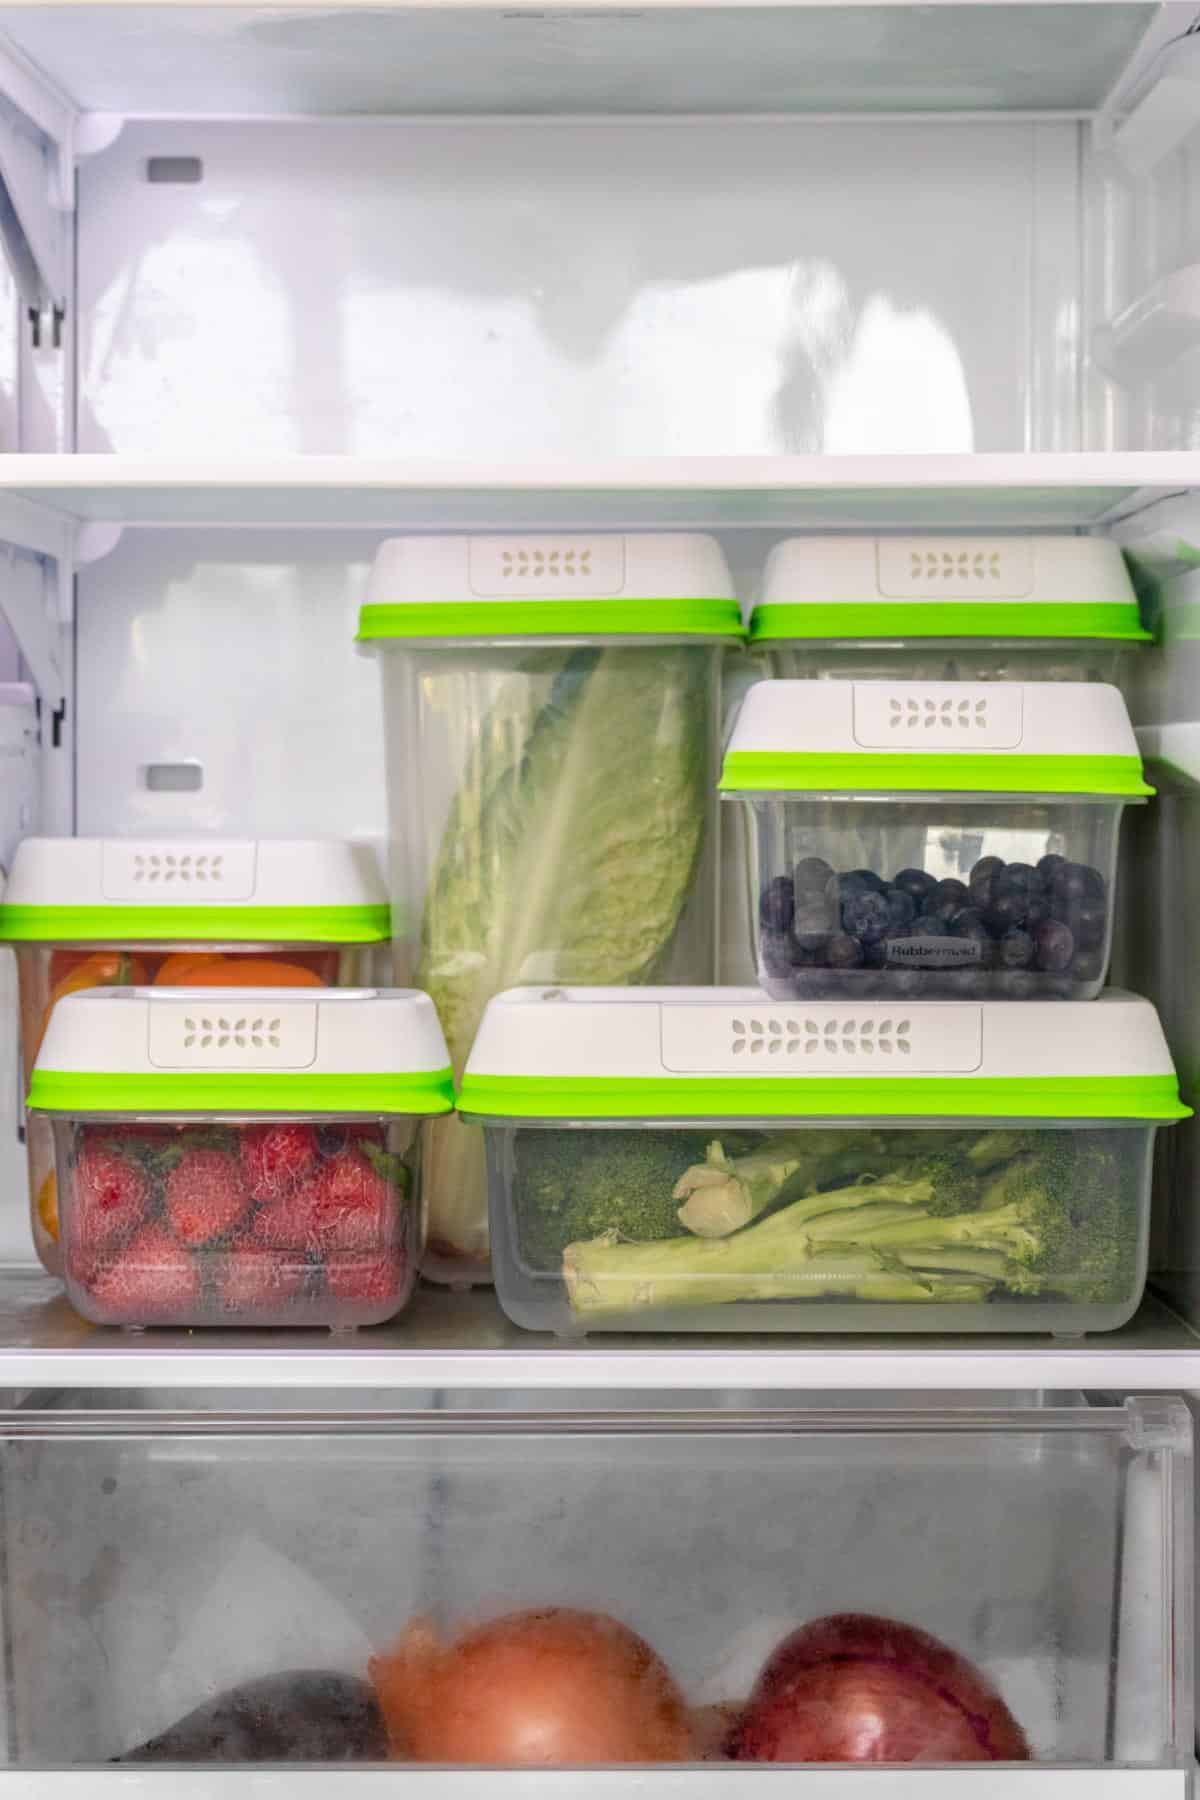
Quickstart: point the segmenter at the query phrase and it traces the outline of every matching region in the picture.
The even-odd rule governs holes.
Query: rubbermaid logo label
[[[963,967],[978,965],[982,960],[983,946],[981,942],[969,939],[917,938],[889,940],[886,949],[886,958],[889,963],[930,969]]]

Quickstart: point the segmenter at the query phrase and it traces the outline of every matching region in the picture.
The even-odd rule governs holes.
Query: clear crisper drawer
[[[769,1657],[796,1628],[838,1613],[874,1615],[936,1637],[990,1699],[968,1722],[974,1761],[1005,1760],[1023,1739],[1032,1764],[1182,1768],[1191,1754],[1190,1417],[1181,1402],[1150,1398],[1107,1409],[599,1415],[400,1414],[255,1416],[91,1412],[7,1414],[0,1423],[4,1563],[6,1754],[10,1771],[101,1765],[147,1745],[176,1763],[255,1757],[505,1764],[546,1758],[547,1740],[561,1761],[636,1760],[639,1705],[607,1671],[609,1702],[572,1712],[570,1679],[549,1684],[537,1710],[557,1723],[549,1738],[521,1732],[529,1682],[500,1683],[464,1729],[488,1665],[462,1646],[520,1640],[511,1614],[562,1609],[605,1616],[608,1643],[638,1633],[671,1729],[651,1736],[647,1760],[720,1761],[729,1748],[754,1742],[746,1705]],[[236,1742],[211,1729],[217,1697],[263,1682],[243,1708]],[[209,1708],[206,1736],[179,1728],[197,1708]],[[959,1675],[936,1705],[959,1708]]]

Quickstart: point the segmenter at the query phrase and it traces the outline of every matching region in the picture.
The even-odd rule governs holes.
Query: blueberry
[[[916,914],[916,904],[912,896],[904,890],[893,886],[886,891],[891,927],[901,927],[910,924]]]
[[[1065,865],[1066,859],[1059,855],[1051,853],[1040,858],[1036,866],[1039,873],[1047,884],[1051,882],[1057,870]]]
[[[1037,976],[1029,970],[1005,970],[992,977],[992,991],[1002,998],[1014,1000],[1026,1000],[1035,996],[1039,989],[1039,981]]]
[[[938,881],[933,891],[933,897],[939,905],[949,901],[955,901],[955,910],[960,909],[967,904],[969,898],[967,885],[956,878],[948,878]]]
[[[795,892],[798,898],[803,895],[824,895],[836,879],[833,869],[822,858],[807,857],[797,862],[793,871],[793,881]]]
[[[791,975],[793,967],[793,943],[788,935],[765,927],[760,933],[760,963],[765,974],[775,978],[783,978]]]
[[[1073,927],[1077,943],[1084,948],[1094,948],[1103,944],[1107,926],[1107,911],[1103,902],[1091,900],[1082,901],[1075,911]]]
[[[924,871],[913,868],[906,868],[898,873],[891,884],[892,888],[897,888],[906,893],[919,905],[929,893],[937,886],[936,879]]]
[[[842,909],[843,928],[848,935],[859,938],[863,943],[871,942],[881,937],[892,923],[887,897],[883,892],[867,892],[856,894],[845,900]]]
[[[946,937],[950,935],[949,926],[945,919],[935,915],[920,915],[908,930],[908,935],[914,937]]]
[[[1025,928],[1032,933],[1052,918],[1052,904],[1044,894],[1038,893],[1030,898],[1026,913]]]
[[[800,967],[824,964],[828,933],[819,932],[804,934],[799,936],[793,935],[791,942],[794,963]]]
[[[831,887],[827,896],[797,893],[792,930],[797,939],[813,936],[823,936],[839,930],[839,909],[835,893]]]
[[[759,919],[764,928],[785,933],[791,930],[794,916],[795,900],[792,879],[784,874],[773,878],[762,890],[759,903]]]
[[[1051,893],[1057,899],[1067,901],[1099,900],[1104,898],[1105,886],[1103,878],[1097,870],[1085,865],[1074,863],[1065,863],[1051,876]]]
[[[857,937],[841,933],[831,936],[828,940],[825,949],[825,965],[831,969],[851,970],[859,967],[863,961],[863,946]]]
[[[837,878],[839,893],[843,903],[852,896],[868,892],[883,893],[887,884],[873,871],[865,869],[857,869],[841,875]]]
[[[881,986],[884,993],[890,998],[914,998],[926,991],[927,979],[925,973],[919,969],[898,967],[888,969],[881,978]]]
[[[993,896],[992,902],[984,913],[985,924],[994,937],[1001,938],[1010,930],[1023,925],[1029,907],[1029,897],[1025,892],[1015,890]]]
[[[990,936],[981,911],[973,906],[964,906],[950,918],[950,931],[953,936],[981,941],[988,939]]]
[[[1035,950],[1034,940],[1028,933],[1019,929],[1011,929],[1001,939],[999,945],[999,961],[1001,968],[1010,971],[1028,969],[1034,960]]]
[[[941,977],[946,994],[956,998],[975,998],[985,996],[990,984],[990,976],[985,970],[978,968],[945,971]]]
[[[1035,893],[1041,892],[1041,880],[1029,865],[1009,864],[995,879],[992,885],[993,904],[1010,895],[1022,896],[1027,902]]]
[[[1094,983],[1102,978],[1104,967],[1104,961],[1102,953],[1099,949],[1088,948],[1077,951],[1070,966],[1070,975],[1080,983]]]
[[[962,908],[963,902],[955,897],[938,900],[936,893],[930,895],[922,908],[920,917],[938,919],[947,924]]]
[[[1048,973],[1058,973],[1069,967],[1075,952],[1075,939],[1069,927],[1056,921],[1048,921],[1038,927],[1034,938],[1037,966]]]
[[[1005,866],[1001,858],[994,856],[987,856],[977,860],[969,872],[969,883],[973,885],[977,882],[992,881],[995,877]]]

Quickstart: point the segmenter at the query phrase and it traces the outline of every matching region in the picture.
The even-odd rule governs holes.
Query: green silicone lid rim
[[[753,609],[749,629],[750,642],[853,638],[900,640],[933,638],[968,639],[987,637],[1070,640],[1087,639],[1121,642],[1154,642],[1154,634],[1142,627],[1136,602],[1108,603],[953,602],[923,601],[909,605],[897,602],[829,603],[765,603]]]
[[[360,609],[357,641],[363,643],[426,639],[493,638],[499,636],[689,637],[744,639],[744,631],[739,603],[729,599],[622,599],[616,600],[479,601],[434,603],[370,603]]]
[[[1011,793],[1131,799],[1152,796],[1155,790],[1144,782],[1141,760],[1136,756],[919,753],[886,753],[769,751],[729,751],[721,771],[720,791],[728,794],[914,792],[1007,794]]]
[[[440,1115],[453,1111],[453,1079],[450,1067],[438,1071],[362,1074],[288,1072],[175,1072],[128,1074],[34,1069],[27,1103],[32,1110],[60,1114],[158,1112],[197,1114],[223,1111],[261,1111],[303,1116],[315,1113],[374,1113]]]
[[[385,904],[315,907],[77,906],[0,905],[0,942],[87,942],[110,943],[115,939],[200,942],[242,942],[292,944],[363,944],[387,942],[391,936],[391,908]]]
[[[1053,1118],[1167,1122],[1191,1116],[1191,1110],[1181,1102],[1174,1075],[1091,1077],[801,1077],[729,1078],[497,1076],[467,1074],[461,1085],[457,1110],[475,1119],[606,1119],[814,1118],[838,1117],[923,1119],[932,1123],[943,1117],[992,1119]]]

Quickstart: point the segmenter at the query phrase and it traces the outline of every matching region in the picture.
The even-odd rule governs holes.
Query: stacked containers
[[[390,937],[390,908],[374,855],[366,846],[319,840],[202,839],[27,839],[19,846],[0,912],[0,942],[14,946],[18,970],[23,1065],[27,1082],[55,1004],[69,994],[98,986],[150,983],[160,985],[348,986],[371,976],[367,962]],[[44,1119],[30,1118],[27,1135],[33,1238],[39,1257],[50,1273],[61,1273],[57,1194],[49,1129]]]
[[[720,782],[724,796],[748,806],[752,821],[751,872],[756,959],[761,983],[774,995],[812,997],[1094,998],[1103,986],[1111,941],[1118,832],[1123,807],[1150,794],[1120,692],[1100,684],[775,681],[757,684],[748,694],[728,746]]]
[[[751,643],[766,654],[773,675],[788,678],[1118,681],[1132,648],[1152,636],[1142,628],[1131,581],[1117,545],[1100,538],[1018,535],[1002,537],[819,537],[785,540],[768,559],[761,601],[750,614]]]
[[[430,992],[444,1025],[455,1071],[460,1075],[488,1000],[513,984],[711,982],[715,974],[715,788],[721,651],[741,634],[740,613],[719,546],[704,536],[405,538],[382,546],[360,623],[360,640],[382,649],[397,978]],[[429,1133],[426,1172],[430,1235],[425,1272],[456,1283],[489,1278],[486,1178],[481,1134],[454,1122]]]
[[[125,1325],[321,1325],[340,1330],[380,1322],[400,1312],[413,1290],[422,1247],[417,1154],[424,1120],[452,1109],[452,1083],[443,1036],[428,997],[410,992],[136,988],[73,995],[55,1007],[32,1077],[30,1111],[52,1127],[61,1211],[61,1237],[67,1295],[81,1315],[98,1323]]]
[[[775,1002],[754,989],[513,992],[490,1006],[461,1087],[460,1110],[484,1124],[488,1145],[497,1294],[509,1317],[526,1328],[583,1331],[1105,1331],[1123,1324],[1137,1308],[1145,1282],[1152,1144],[1157,1126],[1187,1115],[1156,1013],[1146,1001],[1114,993],[1092,1004]]]

